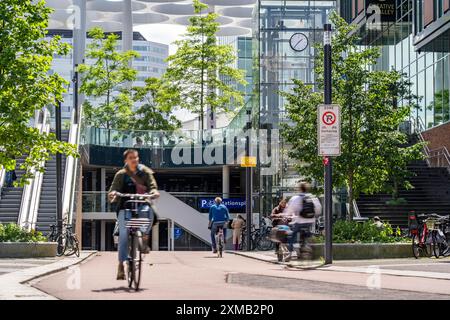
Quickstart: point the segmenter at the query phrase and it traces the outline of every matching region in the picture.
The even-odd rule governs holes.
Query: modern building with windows
[[[138,32],[133,32],[133,50],[137,51],[139,55],[133,62],[133,67],[138,71],[137,80],[133,85],[136,86],[145,86],[144,80],[151,77],[160,78],[165,71],[167,66],[165,60],[168,56],[168,45],[147,40]],[[52,71],[61,75],[67,81],[71,84],[74,74],[73,69],[73,53],[71,49],[67,56],[55,56],[53,60]],[[70,84],[68,92],[64,95],[64,101],[62,104],[62,117],[67,122],[70,118],[71,113],[73,106],[73,88]],[[47,39],[57,36],[61,36],[61,41],[73,46],[73,31],[61,29],[48,29]],[[117,49],[121,51],[122,45],[122,40],[121,31],[115,32],[119,36]],[[87,45],[90,41],[89,36],[87,38]],[[91,63],[88,58],[87,63]]]
[[[254,59],[253,72],[254,94],[253,103],[254,126],[272,140],[280,139],[275,149],[268,152],[273,160],[265,164],[261,163],[259,169],[255,172],[254,183],[255,193],[259,195],[258,212],[268,212],[274,207],[281,196],[287,196],[295,192],[295,184],[300,178],[283,150],[287,149],[279,132],[280,124],[287,120],[285,112],[285,99],[278,93],[291,91],[294,85],[293,79],[301,80],[307,84],[314,86],[315,82],[314,66],[315,52],[314,45],[323,41],[323,25],[329,22],[328,17],[331,11],[336,8],[336,1],[272,1],[260,0],[256,5],[253,18],[253,55]],[[259,142],[260,147],[267,142]]]
[[[383,70],[395,69],[405,74],[406,78],[410,80],[412,93],[417,96],[417,108],[411,113],[411,120],[414,125],[428,141],[430,150],[436,150],[444,147],[450,148],[450,134],[450,101],[449,97],[450,79],[450,0],[410,0],[366,1],[340,0],[340,13],[348,22],[357,25],[357,31],[361,38],[361,46],[376,46],[380,48],[381,52],[376,68]],[[376,11],[374,6],[380,7],[381,17],[375,18]]]

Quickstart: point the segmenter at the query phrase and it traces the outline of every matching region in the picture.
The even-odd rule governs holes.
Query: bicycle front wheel
[[[437,236],[437,232],[435,231],[433,231],[432,236],[432,250],[433,254],[437,260],[440,256],[440,244],[438,243]]]
[[[414,234],[412,237],[412,248],[413,256],[417,259],[420,257],[422,249],[420,244],[420,240],[418,234]]]
[[[130,288],[133,287],[137,292],[139,289],[141,276],[142,260],[142,256],[141,249],[143,245],[142,241],[142,237],[135,234],[132,238],[130,249],[131,249],[129,262],[128,275],[128,284]]]
[[[65,238],[61,233],[56,239],[57,245],[57,251],[56,255],[59,257],[63,255],[65,255],[64,254],[66,250],[66,246],[67,242]]]

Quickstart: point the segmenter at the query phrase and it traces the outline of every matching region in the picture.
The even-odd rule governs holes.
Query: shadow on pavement
[[[110,288],[100,289],[96,289],[91,291],[96,293],[109,292],[116,292],[123,291],[132,293],[134,292],[142,292],[148,290],[144,288],[139,288],[139,290],[137,291],[131,288],[129,288],[126,286],[122,286],[120,287]]]

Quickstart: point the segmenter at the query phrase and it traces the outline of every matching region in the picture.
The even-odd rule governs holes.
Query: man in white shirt
[[[293,245],[297,238],[297,234],[300,233],[301,237],[309,236],[308,234],[315,223],[316,222],[316,218],[320,216],[322,211],[322,207],[318,198],[309,193],[310,187],[309,183],[305,182],[300,182],[299,187],[299,195],[292,197],[287,204],[287,208],[288,214],[292,216],[292,232],[289,243],[288,250],[292,253],[293,249]],[[303,201],[306,196],[313,202],[314,206],[314,216],[310,218],[303,217],[301,214],[303,209]]]

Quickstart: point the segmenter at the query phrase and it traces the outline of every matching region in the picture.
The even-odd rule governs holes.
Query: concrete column
[[[226,165],[222,166],[222,186],[223,198],[229,198],[230,186],[230,167]]]
[[[86,0],[73,0],[74,8],[74,15],[73,50],[73,60],[74,66],[77,64],[83,63],[84,58],[85,54],[86,30]]]
[[[105,251],[106,249],[105,237],[106,231],[106,222],[105,220],[101,220],[101,231],[100,229],[101,235],[101,242],[100,247],[101,251]]]
[[[87,24],[86,21],[86,11],[87,13],[86,4],[87,0],[73,0],[74,7],[74,11],[75,15],[74,21],[73,36],[73,67],[74,72],[77,65],[84,63],[85,57]],[[83,94],[78,94],[77,105],[79,111],[80,107],[83,103],[85,98]],[[79,82],[78,87],[81,86]],[[73,97],[75,94],[73,91]],[[80,115],[80,111],[78,114]]]
[[[153,226],[151,235],[152,237],[152,251],[159,251],[159,224],[157,224]]]
[[[100,176],[101,182],[101,192],[102,190],[101,201],[101,212],[106,212],[106,196],[102,193],[104,192],[106,191],[106,170],[105,168],[101,168],[100,170],[101,174],[101,178]]]
[[[132,8],[132,4],[131,0],[124,0],[123,3],[124,9],[123,7],[123,12],[122,27],[123,25],[122,34],[122,47],[123,51],[125,51],[132,50],[133,36],[133,23]]]
[[[91,237],[92,235],[91,242],[91,246],[92,250],[96,250],[96,222],[97,221],[93,220],[91,222]]]

